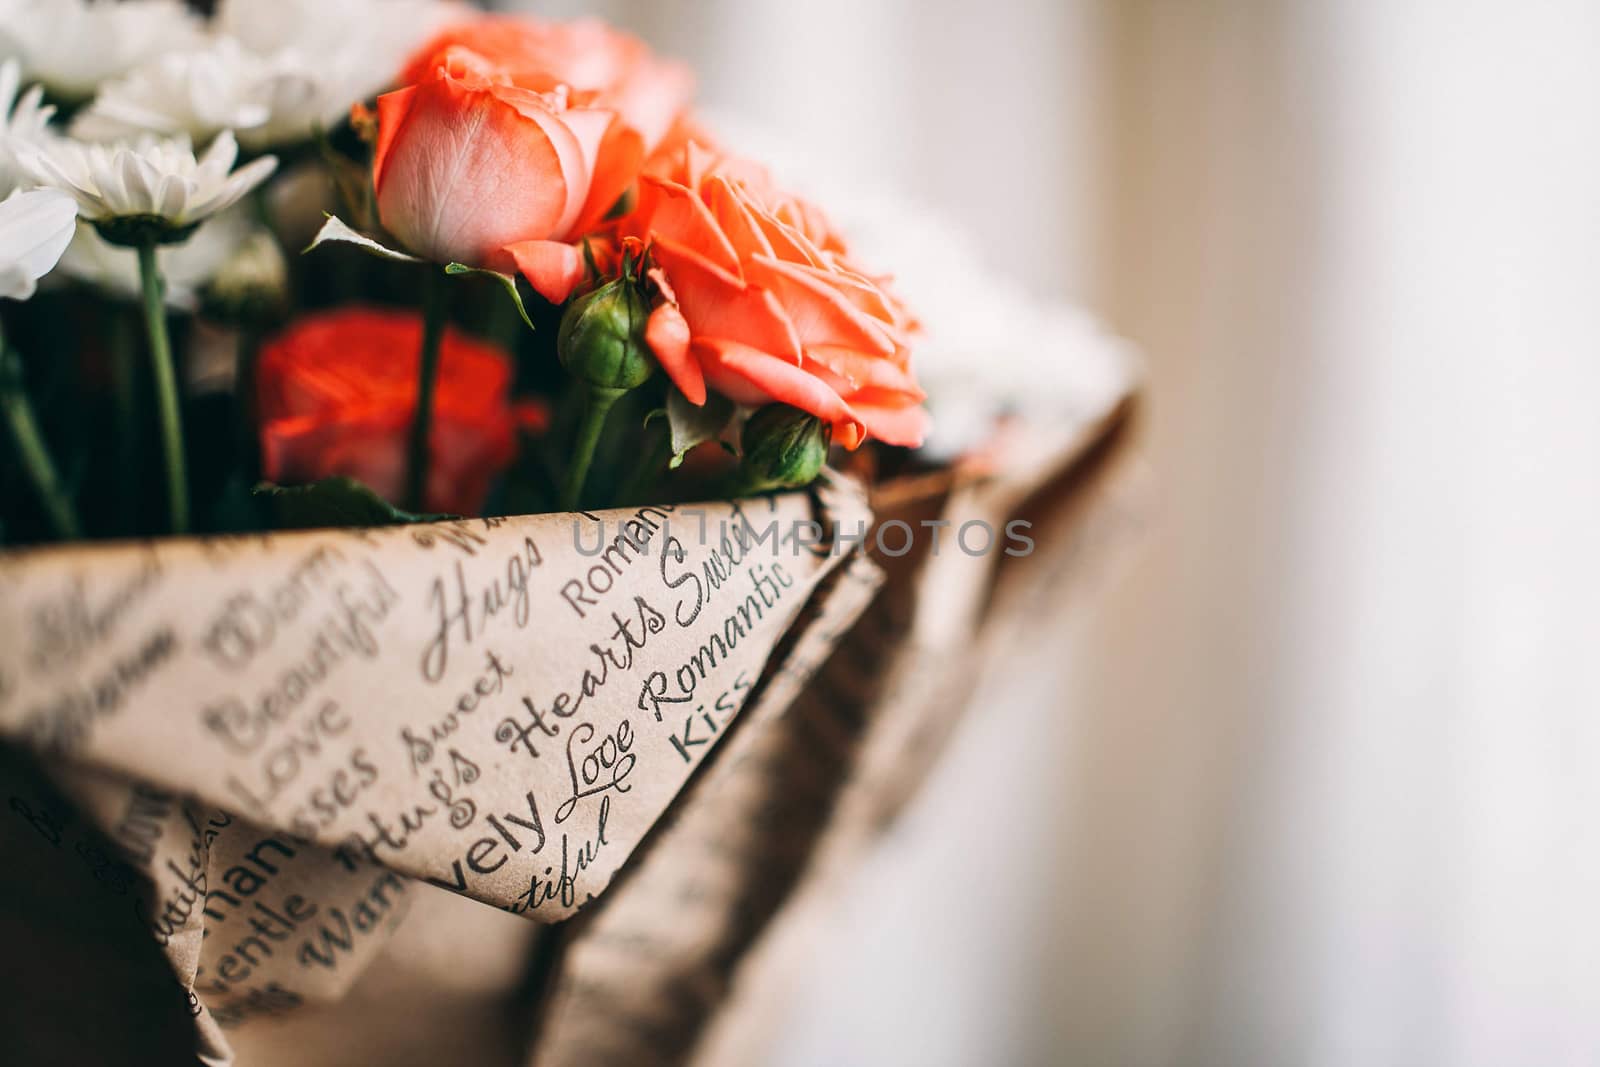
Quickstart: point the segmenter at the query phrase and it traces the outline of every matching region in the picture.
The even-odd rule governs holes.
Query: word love
[[[624,794],[632,788],[625,782],[636,763],[636,756],[631,753],[633,738],[631,723],[624,718],[613,733],[606,735],[596,745],[591,743],[597,731],[591,723],[580,724],[568,738],[566,757],[573,793],[555,810],[555,822],[562,823],[569,817],[579,800],[613,790]]]

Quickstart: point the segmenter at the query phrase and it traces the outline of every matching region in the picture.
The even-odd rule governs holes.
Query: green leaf
[[[527,311],[517,285],[515,276],[482,268],[475,268],[459,263],[452,262],[445,267],[445,273],[452,276],[467,275],[481,275],[490,277],[499,281],[513,301],[524,323],[531,330],[535,329]]]
[[[273,530],[400,525],[446,521],[458,517],[438,514],[414,514],[394,507],[361,482],[348,477],[334,477],[303,486],[282,487],[268,483],[259,484],[253,491],[255,496],[266,499]]]
[[[308,253],[326,243],[333,242],[353,244],[375,256],[403,262],[420,263],[425,261],[406,253],[386,246],[377,241],[354,230],[336,216],[328,215],[323,226],[302,254]]]
[[[718,438],[734,414],[734,404],[720,394],[708,393],[706,404],[697,406],[691,402],[675,386],[668,391],[666,413],[670,429],[673,457],[668,467],[676,469],[689,451],[701,444]]]

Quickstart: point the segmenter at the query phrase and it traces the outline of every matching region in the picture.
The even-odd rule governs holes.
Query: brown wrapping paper
[[[1105,557],[1104,547],[1130,541],[1137,512],[1125,495],[1128,449],[1120,433],[1128,407],[1093,408],[1045,429],[1013,428],[985,471],[932,482],[933,490],[890,485],[873,502],[879,520],[942,533],[937,550],[931,536],[916,537],[902,556],[898,536],[873,560],[888,574],[884,592],[772,727],[750,735],[708,769],[696,801],[663,825],[601,907],[579,921],[558,961],[529,1063],[542,1067],[619,1064],[751,1063],[775,1011],[782,1011],[784,981],[808,963],[805,946],[825,917],[827,892],[921,783],[972,693],[984,661],[1005,647],[999,636],[1029,621],[1042,627]],[[1031,515],[1034,552],[960,551],[956,534],[969,522],[1003,530],[1014,517]]]
[[[1142,542],[1148,495],[1142,463],[1127,423],[1121,423],[1070,470],[1022,505],[1018,513],[1031,522],[1039,544],[1033,554],[1001,563],[970,639],[972,651],[954,662],[916,644],[902,648],[899,675],[941,679],[947,695],[929,700],[930,686],[891,687],[864,710],[839,761],[844,770],[832,781],[831,814],[771,919],[736,961],[729,983],[687,1060],[696,1067],[729,1067],[763,1061],[805,974],[816,967],[817,948],[833,920],[833,902],[848,892],[859,861],[911,797],[960,721],[960,714],[973,694],[1004,688],[1005,679],[1020,670],[1041,671],[1068,628],[1093,600],[1093,593]],[[818,723],[796,737],[821,735],[842,718],[838,705],[801,700],[788,718]],[[787,775],[814,761],[799,740],[782,760]],[[873,620],[869,617],[852,637],[851,649],[869,639]],[[879,629],[878,641],[892,640],[892,634]],[[842,647],[834,662],[847,658]]]
[[[794,694],[865,600],[850,584],[833,607],[794,622],[851,548],[829,532],[864,528],[870,516],[853,484],[838,479],[817,492],[701,507],[463,522],[438,526],[51,549],[0,557],[0,733],[30,756],[7,756],[13,832],[26,825],[11,882],[68,846],[24,812],[53,811],[104,856],[121,898],[101,905],[141,924],[167,959],[208,1063],[228,1060],[220,1029],[290,1015],[304,1004],[344,997],[419,895],[414,878],[540,922],[567,919],[601,892],[750,701],[764,716]]]

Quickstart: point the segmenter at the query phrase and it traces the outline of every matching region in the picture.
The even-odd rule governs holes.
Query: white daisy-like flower
[[[162,55],[121,78],[103,83],[92,103],[73,120],[70,133],[76,138],[92,141],[130,140],[145,135],[170,137],[184,135],[201,144],[227,128],[242,131],[265,125],[272,116],[270,83],[274,74],[265,60],[242,49],[236,40],[224,37],[193,50]],[[311,92],[311,83],[307,80],[301,91]]]
[[[89,98],[103,81],[123,76],[137,66],[168,51],[190,47],[202,36],[202,22],[177,0],[0,0],[0,57],[17,57],[27,76],[44,84],[52,94],[73,102]]]
[[[48,125],[56,109],[43,103],[43,89],[36,85],[22,92],[20,64],[13,58],[0,63],[0,197],[6,196],[21,185],[33,183],[21,172],[16,159],[16,146],[30,146],[41,149],[52,138]]]
[[[14,192],[0,203],[0,298],[27,300],[35,291],[37,282],[55,267],[73,237],[76,207],[71,197],[57,190],[42,189]]]
[[[243,146],[256,150],[308,141],[319,128],[331,128],[348,113],[350,106],[388,87],[410,52],[460,10],[437,0],[273,0],[235,0],[221,5],[211,25],[211,34],[201,46],[167,53],[100,87],[93,103],[73,122],[72,135],[87,140],[124,140],[147,133],[169,136],[184,133],[202,143],[222,129],[232,129]]]
[[[187,242],[158,248],[157,260],[165,285],[165,302],[173,308],[191,313],[199,306],[199,294],[259,231],[250,218],[246,208],[238,207],[220,214],[199,228]],[[131,301],[139,300],[141,279],[136,251],[114,245],[102,238],[91,224],[80,221],[71,242],[61,259],[57,273],[96,287],[112,296]]]
[[[247,49],[265,57],[288,52],[303,57],[347,56],[350,67],[363,67],[365,83],[355,99],[361,99],[388,86],[411,53],[445,25],[463,18],[462,5],[441,0],[318,0],[220,0],[212,22],[217,32],[236,38]]]
[[[302,142],[343,120],[353,104],[369,99],[391,86],[408,56],[443,26],[462,17],[460,5],[434,0],[348,0],[332,5],[323,0],[277,0],[273,4],[254,0],[222,0],[212,23],[218,33],[235,38],[244,49],[264,59],[269,74],[258,82],[258,98],[270,109],[267,123],[237,131],[242,144],[257,149]]]
[[[187,236],[187,230],[238,202],[276,169],[277,158],[265,155],[234,171],[239,148],[231,132],[224,130],[198,160],[185,137],[168,140],[143,139],[135,143],[90,144],[64,139],[44,151],[30,150],[20,155],[21,166],[43,184],[59,187],[74,196],[83,219],[99,224],[102,234],[117,243],[137,243],[151,239],[170,244]]]
[[[236,132],[242,144],[255,151],[310,141],[318,131],[334,128],[348,113],[352,105],[377,91],[367,89],[373,73],[356,48],[322,57],[313,57],[290,51],[278,53],[261,62],[263,70],[254,87],[255,98],[268,114],[264,122]]]

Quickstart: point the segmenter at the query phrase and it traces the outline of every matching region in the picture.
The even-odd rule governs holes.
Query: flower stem
[[[239,455],[236,461],[242,465],[249,480],[254,481],[259,473],[259,417],[256,386],[256,375],[261,339],[260,335],[254,328],[246,326],[240,329],[236,342],[235,383],[235,417],[237,421]]]
[[[75,540],[81,536],[81,530],[70,498],[55,469],[25,390],[20,367],[14,364],[14,356],[0,338],[0,408],[23,469],[33,484],[55,534],[62,540]]]
[[[405,506],[416,513],[424,510],[430,458],[429,441],[433,414],[435,390],[442,340],[448,313],[446,281],[441,273],[430,269],[424,279],[423,303],[424,329],[419,362],[419,379],[417,403],[409,439]]]
[[[586,393],[577,437],[558,505],[559,511],[574,511],[578,505],[604,424],[613,405],[627,390],[591,386]]]
[[[641,459],[618,494],[615,504],[619,506],[644,503],[643,495],[652,485],[673,456],[670,430],[656,435],[654,442],[641,452]]]
[[[117,507],[118,525],[113,532],[120,534],[137,533],[140,502],[138,493],[142,443],[137,416],[137,383],[135,341],[136,333],[120,307],[108,317],[106,343],[111,355],[114,408],[113,417],[117,447]]]
[[[156,256],[157,246],[152,240],[138,246],[138,252],[144,315],[157,396],[158,415],[166,474],[170,533],[183,534],[189,531],[189,504],[179,395],[168,330],[163,295],[164,284],[160,274]]]

